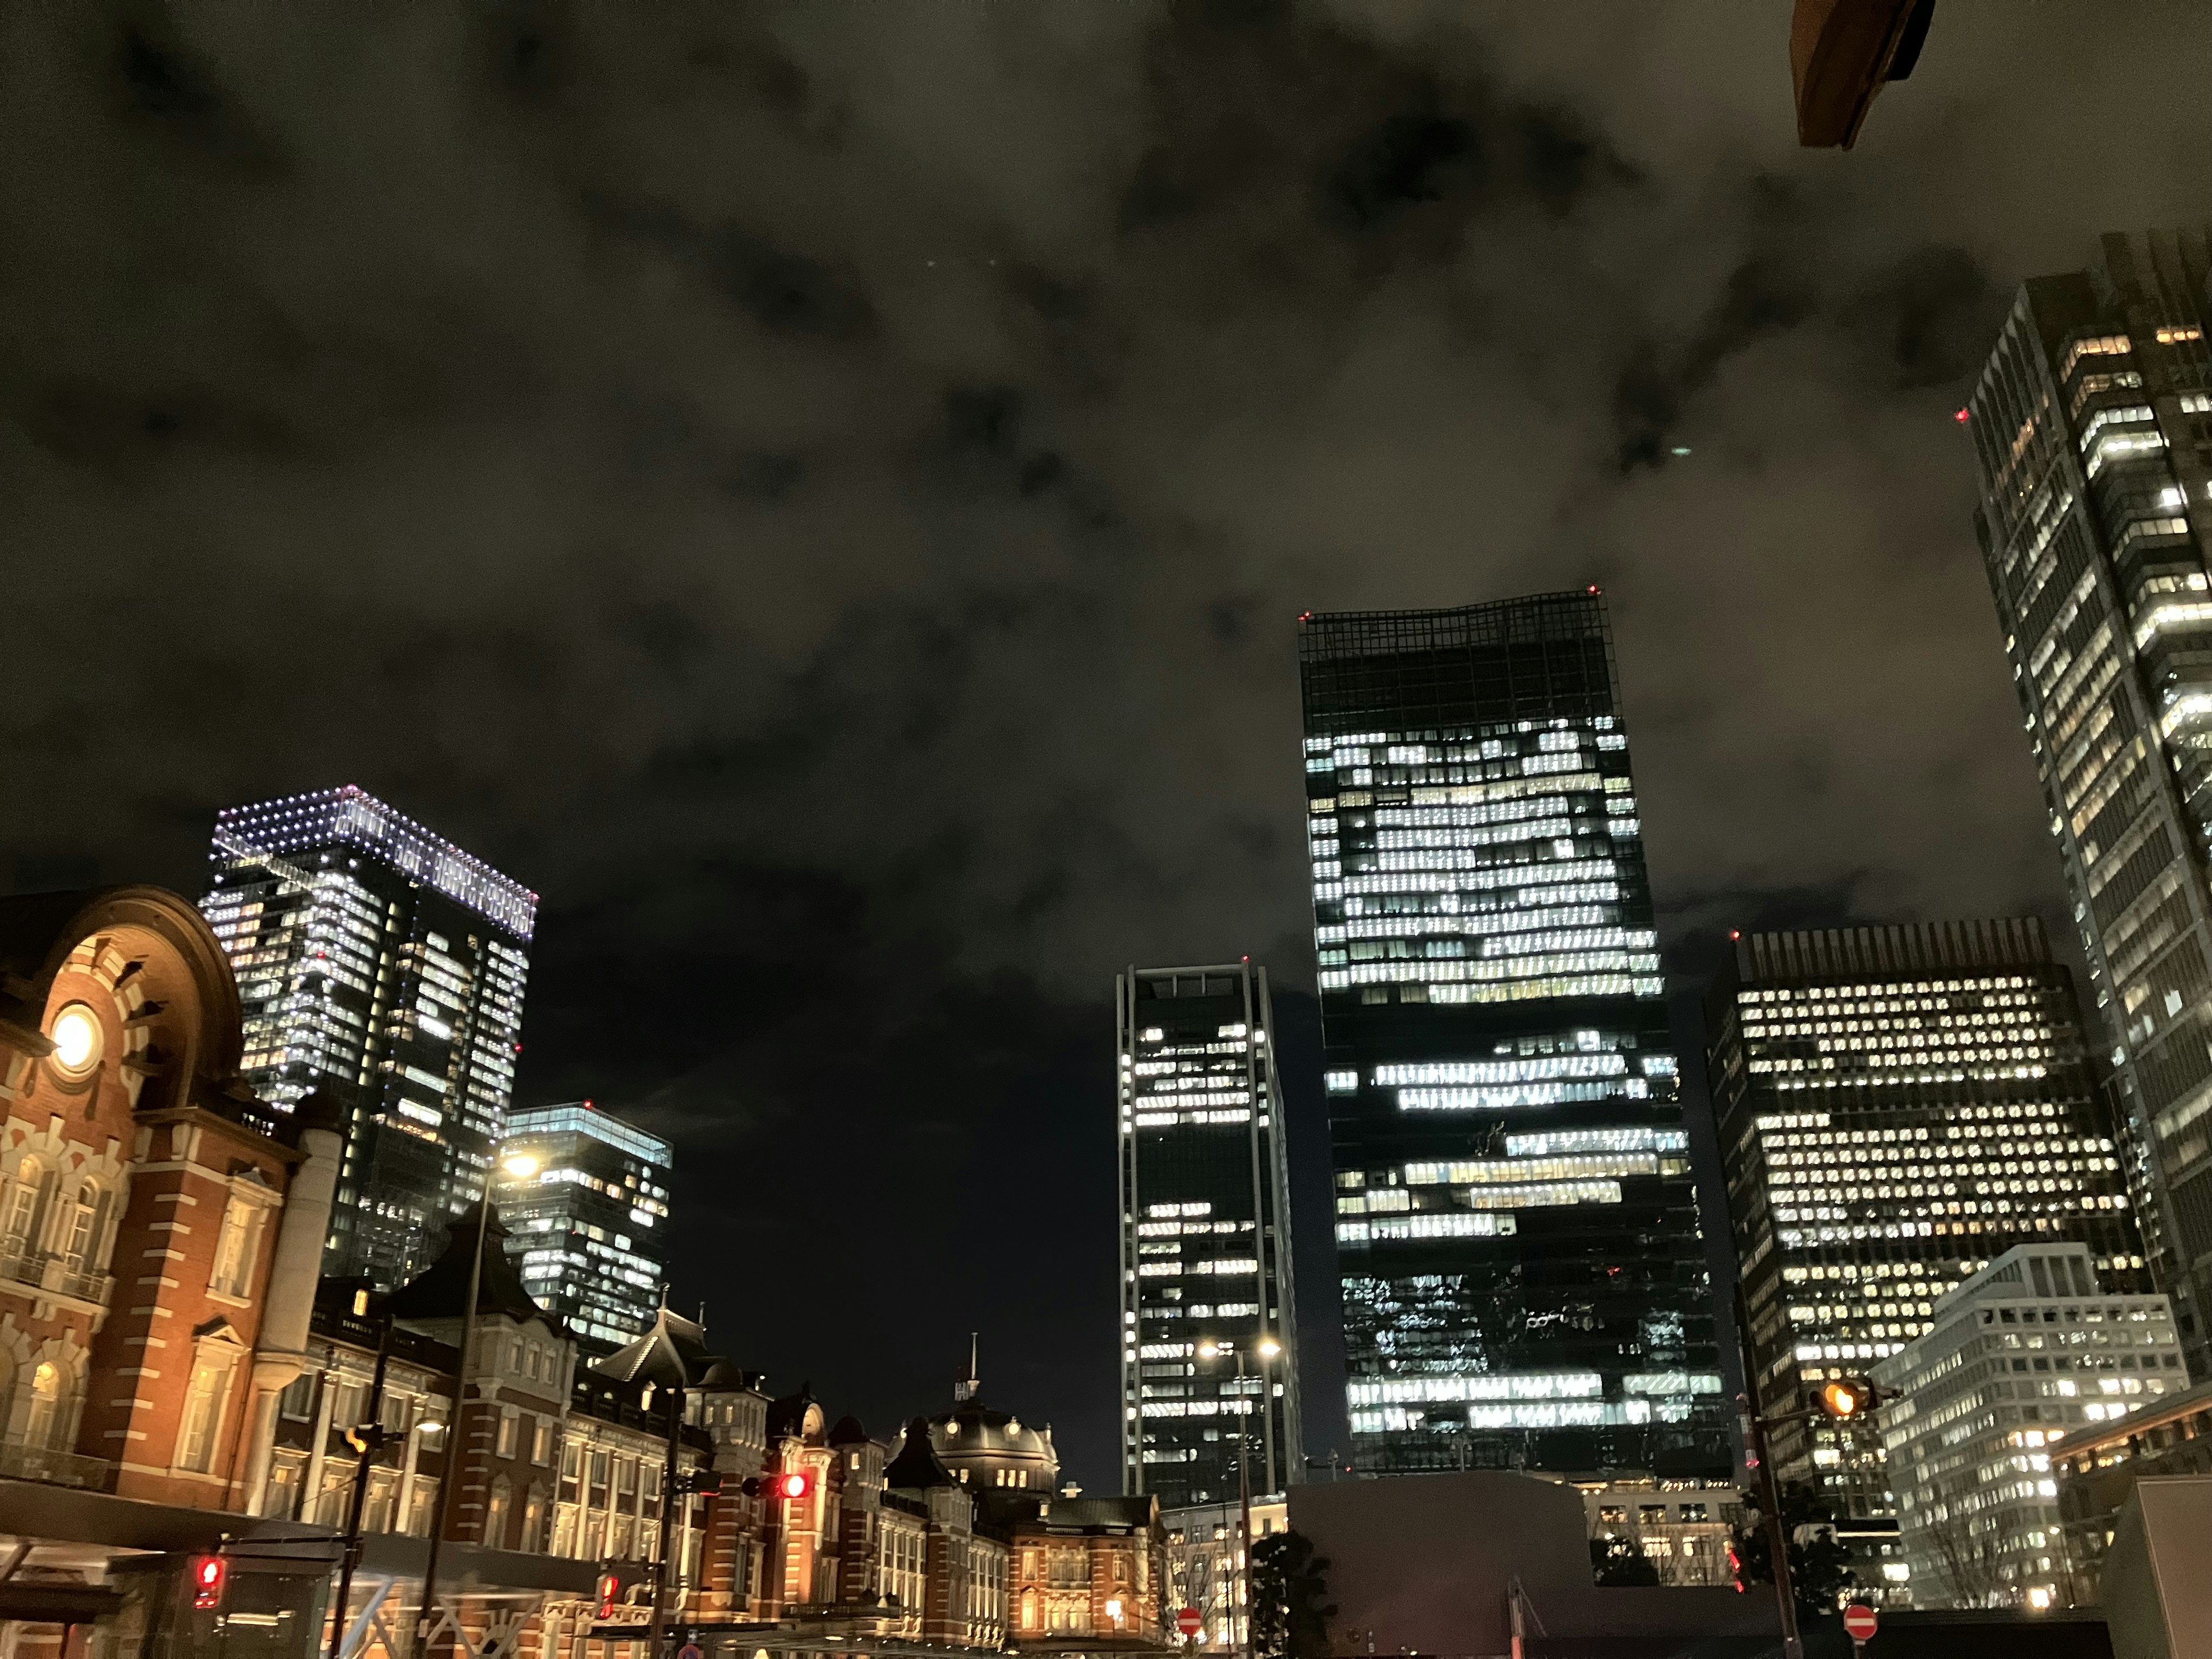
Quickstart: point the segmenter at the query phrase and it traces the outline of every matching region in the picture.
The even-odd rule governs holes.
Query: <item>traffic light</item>
[[[806,1498],[813,1491],[814,1477],[811,1472],[795,1471],[766,1476],[749,1477],[741,1484],[741,1490],[747,1496],[765,1495],[781,1501],[794,1502]]]
[[[678,1470],[676,1479],[676,1490],[679,1492],[714,1495],[721,1492],[723,1481],[721,1473],[710,1469]]]
[[[1816,1399],[1820,1410],[1832,1419],[1844,1420],[1867,1417],[1889,1397],[1864,1379],[1849,1378],[1828,1382],[1820,1390]]]
[[[1747,1586],[1743,1562],[1735,1542],[1731,1540],[1727,1546],[1727,1559],[1735,1590],[1739,1594],[1747,1593]]]
[[[192,1606],[195,1610],[212,1610],[221,1607],[227,1578],[227,1564],[219,1555],[194,1557],[189,1565],[192,1591]]]
[[[598,1582],[598,1620],[602,1622],[611,1619],[620,1592],[620,1581],[617,1575],[611,1573],[602,1574]]]

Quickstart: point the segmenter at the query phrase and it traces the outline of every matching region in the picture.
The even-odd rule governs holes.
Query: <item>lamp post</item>
[[[1238,1402],[1239,1541],[1238,1605],[1232,1608],[1232,1619],[1238,1632],[1237,1650],[1246,1659],[1251,1659],[1251,1491],[1249,1475],[1249,1411],[1246,1403],[1244,1356],[1242,1346],[1207,1340],[1199,1344],[1199,1357],[1212,1359],[1227,1352],[1235,1358]],[[1254,1346],[1262,1363],[1262,1409],[1268,1404],[1264,1365],[1282,1352],[1280,1344],[1270,1336],[1261,1335]]]
[[[490,1204],[492,1174],[488,1169],[479,1203],[479,1213],[465,1303],[455,1398],[447,1437],[445,1470],[441,1483],[426,1560],[422,1603],[416,1625],[417,1659],[426,1651],[433,1626],[435,1583],[443,1535],[448,1524],[463,1453],[464,1408],[468,1388]],[[514,1179],[526,1179],[538,1172],[538,1160],[525,1155],[507,1159],[500,1167]]]

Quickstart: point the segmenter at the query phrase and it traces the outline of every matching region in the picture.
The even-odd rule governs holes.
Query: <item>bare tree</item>
[[[1930,1522],[1923,1528],[1936,1558],[1953,1605],[1962,1607],[1980,1608],[2003,1605],[2008,1586],[1999,1540],[2001,1527],[1995,1523],[1978,1530],[1956,1502],[1945,1504],[1943,1519]]]

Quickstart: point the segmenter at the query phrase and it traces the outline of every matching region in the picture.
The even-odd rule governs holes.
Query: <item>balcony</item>
[[[117,1466],[108,1460],[9,1442],[0,1442],[0,1476],[102,1492],[112,1491]]]
[[[105,1310],[112,1287],[113,1275],[84,1270],[81,1262],[57,1254],[27,1249],[19,1242],[0,1243],[0,1291],[29,1291],[43,1297],[78,1304],[91,1311]]]

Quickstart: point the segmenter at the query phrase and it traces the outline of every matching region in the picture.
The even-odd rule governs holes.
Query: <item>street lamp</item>
[[[488,1170],[480,1198],[479,1212],[465,1304],[455,1398],[434,1523],[426,1559],[422,1603],[416,1626],[417,1655],[423,1653],[431,1634],[436,1575],[443,1534],[447,1528],[455,1489],[459,1485],[458,1463],[462,1449],[462,1413],[471,1369],[483,1257],[490,1207],[492,1172]],[[520,1153],[500,1162],[499,1169],[514,1180],[526,1180],[538,1173],[538,1159]]]
[[[1234,1357],[1238,1388],[1238,1456],[1240,1517],[1239,1578],[1240,1606],[1232,1609],[1232,1621],[1239,1632],[1238,1650],[1247,1659],[1250,1659],[1252,1595],[1249,1558],[1251,1545],[1251,1494],[1249,1471],[1249,1410],[1244,1383],[1247,1376],[1243,1347],[1205,1338],[1196,1348],[1200,1358],[1212,1360],[1225,1353]],[[1262,1363],[1262,1407],[1267,1407],[1265,1365],[1283,1352],[1280,1343],[1264,1334],[1252,1345]]]

